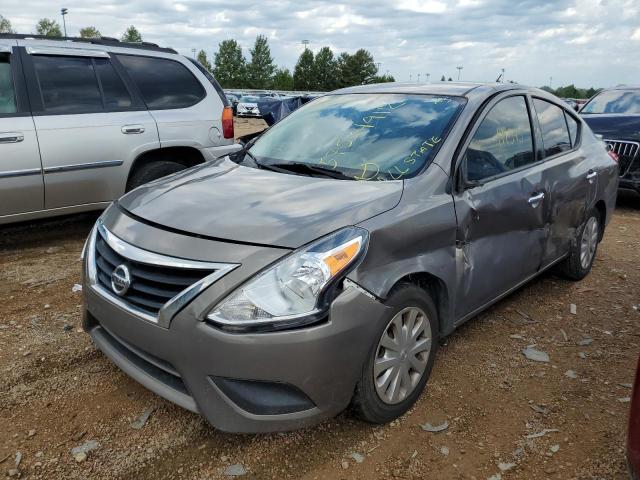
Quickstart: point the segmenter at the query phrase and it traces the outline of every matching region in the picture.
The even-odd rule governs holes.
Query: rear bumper
[[[195,318],[185,308],[166,328],[141,320],[94,292],[89,284],[85,284],[85,313],[83,326],[100,349],[127,374],[155,393],[187,409],[204,415],[213,426],[221,430],[247,433],[289,430],[307,426],[336,415],[348,406],[365,360],[381,329],[387,307],[357,289],[349,287],[338,296],[331,306],[328,320],[320,325],[293,331],[257,334],[234,334],[223,332]],[[226,380],[239,381],[240,388],[230,392]]]
[[[623,189],[634,190],[640,193],[640,175],[636,176],[638,177],[632,178],[621,177],[619,181],[619,189]]]

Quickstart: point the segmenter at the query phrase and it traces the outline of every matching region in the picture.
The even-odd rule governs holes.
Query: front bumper
[[[238,110],[237,115],[237,116],[242,117],[261,117],[261,115],[259,111],[255,111]]]
[[[381,322],[387,307],[352,287],[342,292],[332,304],[327,322],[313,327],[292,331],[257,334],[234,334],[223,332],[195,318],[185,311],[175,317],[168,330],[135,317],[96,293],[89,285],[85,285],[85,314],[83,326],[100,349],[127,374],[157,394],[189,410],[203,414],[213,426],[221,430],[247,433],[289,430],[313,424],[337,414],[348,406],[365,360],[381,328]],[[223,393],[215,378],[247,380],[288,385],[302,392],[310,401],[310,409],[282,414],[257,414],[247,411]],[[267,408],[273,400],[264,398]],[[252,401],[258,405],[262,400],[258,398]]]
[[[246,268],[255,254],[245,256],[244,264],[220,279],[183,308],[165,326],[142,319],[130,310],[99,293],[86,277],[83,290],[85,303],[83,327],[102,351],[127,374],[157,394],[187,409],[203,414],[214,427],[226,431],[250,433],[289,430],[313,424],[337,414],[346,408],[350,402],[364,363],[382,328],[387,307],[354,285],[347,286],[332,302],[326,321],[307,328],[269,333],[231,333],[222,331],[201,320],[212,302],[227,295],[247,274]],[[132,241],[137,237],[139,246],[149,249],[151,241],[161,253],[176,255],[181,243],[202,256],[230,261],[231,252],[254,251],[242,246],[183,237],[135,222],[124,215],[116,215],[113,208],[104,215],[111,231]],[[270,263],[279,252],[273,252],[267,261],[262,248],[259,255],[262,261]]]

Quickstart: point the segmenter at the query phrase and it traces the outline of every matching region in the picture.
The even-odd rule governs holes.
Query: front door
[[[460,163],[461,191],[453,195],[458,223],[456,253],[458,285],[456,299],[456,318],[462,319],[472,314],[492,300],[514,288],[539,270],[543,259],[546,236],[545,226],[549,211],[548,194],[543,185],[544,165],[536,160],[529,110],[525,95],[514,95],[495,100],[489,105],[476,125]]]
[[[37,211],[42,210],[44,201],[42,170],[34,123],[26,105],[20,105],[16,93],[16,82],[21,82],[22,76],[16,71],[19,66],[19,61],[12,52],[12,47],[0,45],[0,216]]]

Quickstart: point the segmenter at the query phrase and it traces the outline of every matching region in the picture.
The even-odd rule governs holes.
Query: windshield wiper
[[[259,163],[260,166],[284,173],[289,173],[289,172],[313,175],[318,175],[330,178],[345,180],[353,180],[353,177],[332,169],[300,162],[288,162],[284,163],[279,163],[271,164]]]

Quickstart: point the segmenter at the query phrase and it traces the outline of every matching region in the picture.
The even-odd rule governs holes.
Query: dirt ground
[[[212,429],[201,417],[168,403],[126,376],[100,353],[81,330],[81,293],[72,291],[80,276],[80,250],[97,214],[85,214],[0,228],[0,474],[43,479],[227,479],[231,473],[244,473],[243,479],[489,479],[545,479],[627,479],[624,446],[633,371],[640,351],[640,196],[623,195],[601,245],[591,275],[575,284],[547,273],[460,328],[442,344],[426,391],[411,412],[388,426],[373,426],[360,422],[347,412],[316,427],[290,433],[246,436],[225,434]],[[550,355],[550,363],[527,361],[521,350],[532,344]],[[437,434],[423,430],[419,424],[439,425],[447,421],[448,429]],[[257,127],[255,120],[238,121],[238,135]],[[70,449],[83,445],[95,446],[77,461]],[[146,422],[134,422],[150,412]]]

